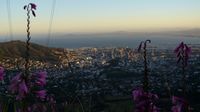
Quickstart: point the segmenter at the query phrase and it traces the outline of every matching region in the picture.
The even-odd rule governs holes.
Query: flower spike
[[[0,67],[0,81],[3,80],[4,72],[4,68],[2,67]]]
[[[178,57],[177,63],[178,63],[182,60],[183,62],[183,66],[187,66],[188,61],[189,57],[189,56],[191,53],[191,48],[187,46],[189,45],[185,44],[183,43],[185,42],[181,42],[175,49],[174,51],[176,54],[177,59]]]
[[[33,3],[29,3],[29,4],[24,6],[23,9],[28,11],[29,13],[31,11],[33,16],[36,17],[35,11],[33,10],[36,10],[37,5]]]
[[[28,4],[31,5],[31,11],[32,9],[36,10],[36,6],[37,8],[36,4],[32,3]]]

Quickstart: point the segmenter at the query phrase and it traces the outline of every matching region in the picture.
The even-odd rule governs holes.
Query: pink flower
[[[0,67],[0,81],[3,80],[4,72],[4,68],[2,67]]]
[[[172,96],[172,103],[175,104],[182,102],[185,102],[183,98],[175,97],[177,96]]]
[[[44,98],[45,100],[46,94],[46,90],[39,90],[41,91],[37,91],[35,92],[37,97],[43,100]]]
[[[24,80],[21,73],[20,73],[18,74],[14,77],[13,78],[11,81],[11,85],[9,86],[9,90],[13,93],[17,93],[16,100],[21,100],[26,97],[26,96],[28,92],[28,87],[25,81],[25,78]]]
[[[42,86],[46,85],[46,81],[43,79],[38,79],[36,83],[37,85]]]
[[[46,82],[47,72],[43,71],[44,72],[39,72],[36,77],[36,84],[40,86],[42,86],[46,85]]]
[[[24,94],[24,93],[28,93],[28,89],[26,84],[24,79],[20,84],[19,82],[19,93]]]
[[[147,109],[147,112],[159,112],[159,110],[156,106],[155,103],[158,99],[158,96],[155,94],[144,92],[144,90],[140,88],[138,89],[137,89],[132,92],[133,98],[134,101],[136,106],[134,107],[136,107],[135,112],[145,112]]]
[[[29,3],[28,6],[30,5],[31,7],[31,11],[32,9],[36,10],[37,5],[33,3]],[[28,8],[26,4],[23,8],[24,10]]]
[[[21,99],[25,98],[25,96],[26,96],[28,92],[28,88],[24,80],[23,81],[19,83],[18,94],[16,98],[16,100],[23,100]]]
[[[190,54],[191,52],[191,48],[189,47],[185,44],[185,50],[187,54]]]
[[[26,77],[21,73],[18,74],[14,77],[12,79],[10,83],[11,83],[9,87],[9,89],[14,95],[14,93],[16,94],[16,98],[17,100],[21,100],[25,98],[27,96],[28,96],[29,91],[35,91],[34,93],[36,97],[41,99],[45,99],[46,95],[46,90],[40,90],[38,91],[34,89],[40,88],[40,89],[43,87],[38,87],[38,85],[40,86],[44,86],[46,83],[47,72],[38,72],[38,73],[34,75],[32,74],[29,75],[31,76]]]
[[[37,8],[36,4],[32,3],[30,3],[31,9],[32,9],[36,10],[36,6]]]
[[[175,106],[172,107],[172,112],[181,112],[181,105],[177,105]]]
[[[189,58],[189,56],[191,53],[191,48],[189,47],[185,44],[185,53],[184,51],[185,59],[185,66],[187,66]]]
[[[23,9],[28,11],[29,12],[31,11],[34,17],[36,16],[34,9],[35,11],[37,6],[35,5],[37,4],[32,3],[28,3],[30,4],[24,6]],[[30,5],[30,9],[29,7]],[[29,14],[30,13],[28,13],[28,14]]]
[[[177,53],[182,49],[184,48],[184,43],[182,42],[175,48],[174,52]]]
[[[141,96],[143,96],[143,92],[144,93],[143,89],[139,89],[141,88],[137,89],[133,91],[132,92],[133,99],[134,101],[138,101]]]
[[[179,97],[173,96],[172,97],[172,102],[174,106],[172,108],[172,112],[182,112],[188,110],[189,110],[189,106],[187,101],[184,99]]]
[[[44,78],[44,80],[47,76],[47,72],[45,71],[41,71],[43,72],[39,72],[38,74],[40,78]]]
[[[176,57],[178,58],[177,63],[179,63],[182,59],[183,65],[183,66],[187,66],[188,60],[189,60],[189,56],[191,53],[191,48],[187,46],[187,45],[182,42],[176,47],[177,48],[173,51],[176,53]]]
[[[17,92],[18,90],[18,85],[21,80],[21,73],[18,74],[14,77],[13,77],[11,81],[11,85],[9,86],[9,90],[13,93]]]

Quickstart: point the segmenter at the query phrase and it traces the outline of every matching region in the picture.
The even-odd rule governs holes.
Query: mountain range
[[[32,39],[30,41],[38,44],[41,45],[44,45],[40,47],[42,48],[46,46],[54,48],[71,48],[92,47],[125,47],[136,48],[140,42],[145,40],[148,39],[152,40],[152,44],[151,45],[164,48],[173,48],[182,41],[183,41],[188,44],[200,44],[200,28],[188,29],[180,29],[176,28],[178,29],[161,29],[161,31],[146,31],[148,32],[142,31],[119,31],[111,32],[91,33],[55,33],[51,34],[51,37],[49,38],[44,34],[37,34],[39,35],[34,34]],[[15,35],[14,39],[20,40],[24,40],[25,35]],[[5,38],[6,37],[0,36],[0,41],[6,41],[1,39]],[[35,51],[38,52],[40,51]]]

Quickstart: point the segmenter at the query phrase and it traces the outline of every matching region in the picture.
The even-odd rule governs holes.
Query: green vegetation
[[[21,57],[24,58],[25,56],[25,49],[26,43],[21,41],[12,41],[8,42],[0,43],[0,58],[17,58]],[[43,60],[54,61],[58,61],[58,57],[55,56],[53,52],[53,50],[56,50],[52,48],[48,48],[37,44],[31,43],[30,50],[30,58],[33,60],[37,60],[41,61]]]
[[[107,76],[107,78],[113,78],[118,79],[122,78],[123,79],[128,78],[132,78],[136,76],[138,76],[136,77],[140,76],[140,74],[132,72],[126,71],[127,70],[117,69],[108,69],[104,71],[101,73]]]

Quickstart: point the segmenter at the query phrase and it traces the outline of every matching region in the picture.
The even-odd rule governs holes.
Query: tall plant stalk
[[[182,76],[182,82],[183,96],[186,97],[186,73],[185,75],[187,64],[188,66],[188,62],[189,56],[191,52],[191,48],[187,46],[187,45],[182,42],[181,42],[179,46],[177,46],[177,48],[173,51],[176,53],[177,57],[178,58],[177,63],[180,63],[181,61]]]
[[[182,87],[183,93],[182,91],[183,97],[183,101],[187,102],[185,105],[185,107],[181,107],[182,111],[184,110],[184,111],[188,112],[190,111],[189,107],[189,103],[187,101],[187,96],[186,87],[187,89],[186,85],[187,87],[186,80],[186,68],[188,64],[189,56],[191,52],[191,48],[186,45],[188,44],[184,44],[182,41],[176,48],[174,51],[176,53],[177,57],[178,58],[177,63],[181,63],[182,75]]]
[[[183,57],[182,60],[182,86],[183,92],[183,96],[186,97],[186,87],[187,89],[186,84],[186,80],[185,67],[186,67],[185,63],[186,59],[185,61],[184,51],[182,49],[181,53]]]
[[[28,9],[29,7],[28,5],[27,12],[27,31],[26,29],[27,33],[26,47],[26,53],[25,62],[26,60],[25,67],[25,74],[28,75],[29,73],[29,66],[30,52],[29,54],[30,46],[30,38],[31,40],[30,33],[30,10]]]
[[[28,76],[29,74],[29,68],[30,64],[29,66],[30,62],[29,64],[30,58],[30,42],[31,38],[30,33],[30,14],[32,11],[32,15],[35,17],[36,16],[34,10],[36,10],[36,5],[32,3],[28,3],[30,4],[24,6],[24,10],[28,11],[27,12],[27,30],[26,28],[27,35],[26,46],[26,50],[25,55],[26,53],[25,58],[25,75]]]
[[[151,40],[148,40],[144,41],[143,43],[143,40],[140,44],[138,49],[138,53],[140,51],[143,46],[143,52],[144,66],[144,73],[143,84],[143,88],[145,92],[147,92],[149,88],[149,81],[148,77],[149,73],[148,75],[148,70],[147,55],[147,51],[146,46],[147,48],[147,43],[151,43]]]

